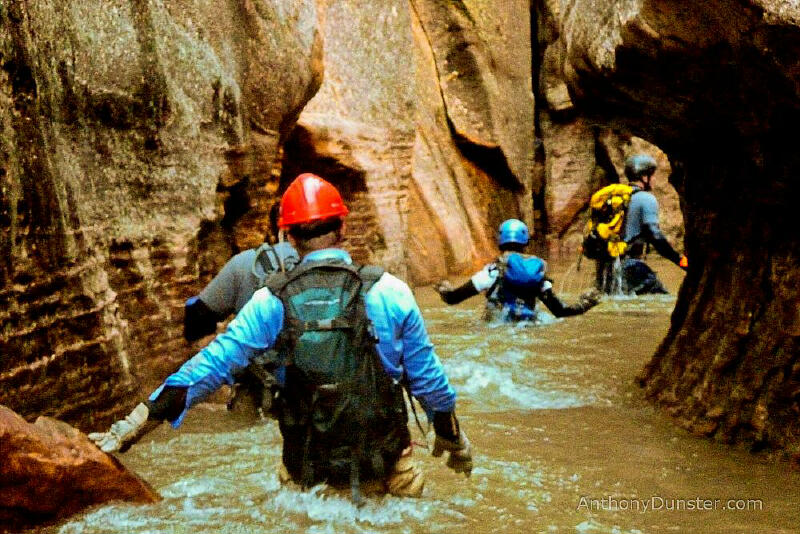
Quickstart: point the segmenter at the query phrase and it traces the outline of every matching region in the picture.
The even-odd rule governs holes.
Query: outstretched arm
[[[599,292],[592,290],[581,295],[577,303],[573,305],[568,305],[555,295],[552,289],[552,285],[549,281],[545,281],[543,288],[540,294],[540,299],[551,312],[557,317],[567,317],[582,314],[598,304],[599,300]]]
[[[233,382],[233,372],[246,367],[250,359],[258,350],[272,346],[283,325],[283,306],[266,288],[258,292],[229,324],[227,329],[174,373],[150,396],[148,401],[140,403],[129,415],[113,424],[107,432],[95,433],[88,435],[104,452],[123,451],[162,421],[167,420],[175,427],[179,426],[187,410],[224,384]]]
[[[449,452],[446,465],[456,472],[470,476],[473,465],[470,443],[455,414],[455,394],[449,382],[428,338],[422,318],[417,307],[413,305],[403,324],[404,362],[406,375],[411,392],[421,403],[432,420],[436,437],[432,453],[436,457],[441,457],[445,451]]]
[[[451,305],[457,304],[471,297],[479,294],[479,291],[475,287],[471,279],[467,281],[467,282],[457,288],[453,288],[448,281],[443,281],[437,284],[434,289],[438,292],[441,298],[446,304]]]
[[[674,249],[661,232],[657,223],[648,223],[643,225],[643,233],[646,240],[651,243],[657,252],[663,257],[680,266],[682,255],[676,251]]]
[[[499,271],[495,263],[490,263],[476,273],[465,283],[457,288],[453,288],[448,281],[441,281],[435,288],[444,302],[450,305],[459,303],[467,299],[491,288],[495,283],[499,274]]]

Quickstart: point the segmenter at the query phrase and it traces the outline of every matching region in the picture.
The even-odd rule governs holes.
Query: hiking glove
[[[88,436],[101,450],[108,453],[117,451],[124,452],[145,435],[161,423],[158,421],[148,420],[149,412],[148,405],[141,403],[135,407],[133,411],[124,418],[112,424],[108,432],[90,433]]]
[[[601,294],[597,289],[592,289],[581,294],[578,300],[581,307],[584,311],[586,311],[597,305],[600,302]]]
[[[461,429],[457,440],[449,440],[437,435],[435,439],[432,455],[439,458],[445,451],[449,451],[449,456],[445,465],[457,473],[463,473],[469,478],[473,465],[471,451],[471,445],[465,433]]]
[[[432,453],[433,457],[440,457],[446,451],[450,452],[446,465],[458,473],[465,473],[466,477],[471,475],[472,465],[471,446],[469,441],[460,426],[457,418],[454,412],[434,412],[433,423],[436,436]]]
[[[440,294],[447,293],[451,292],[454,288],[449,280],[442,280],[434,286],[435,291]]]

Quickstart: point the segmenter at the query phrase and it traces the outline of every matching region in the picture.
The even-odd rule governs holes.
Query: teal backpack
[[[404,449],[409,446],[408,416],[401,385],[385,372],[376,347],[377,338],[366,314],[365,295],[384,272],[381,268],[370,266],[357,267],[343,262],[310,262],[301,264],[291,272],[274,275],[266,283],[272,293],[282,301],[285,310],[284,325],[276,343],[276,349],[285,371],[285,382],[276,401],[275,409],[283,439],[283,462],[292,478],[307,487],[323,482],[339,486],[350,484],[354,502],[360,503],[359,480],[380,479],[388,475]]]

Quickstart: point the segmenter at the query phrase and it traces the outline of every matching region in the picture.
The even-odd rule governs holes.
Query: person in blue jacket
[[[403,382],[432,420],[435,433],[434,457],[449,451],[447,466],[468,476],[472,469],[471,445],[455,414],[456,397],[427,333],[419,308],[409,287],[390,273],[382,273],[363,297],[365,314],[371,324],[373,346],[382,370],[376,380],[385,379],[383,395]],[[230,384],[236,371],[245,368],[258,351],[281,346],[286,328],[295,329],[299,323],[285,306],[287,301],[266,287],[258,290],[221,334],[172,375],[125,418],[113,424],[108,431],[89,435],[106,452],[126,449],[154,426],[165,420],[175,427],[180,425],[188,410],[224,384]],[[316,175],[306,173],[298,176],[285,192],[281,205],[281,226],[288,229],[289,238],[303,257],[301,263],[289,276],[317,268],[344,268],[353,264],[349,254],[338,247],[343,237],[343,220],[348,211],[335,187]],[[382,489],[394,495],[420,496],[423,485],[423,475],[413,461],[406,415],[393,434],[403,440],[396,461],[383,467]],[[298,453],[296,443],[287,444],[289,421],[278,416],[284,440],[284,465],[281,469],[281,481],[300,481],[297,466],[288,465]],[[284,361],[284,397],[291,398],[303,394],[303,388],[288,385],[298,371],[299,345],[295,344],[294,360]],[[312,387],[311,404],[339,390],[337,383]],[[351,405],[365,410],[379,402],[381,397],[371,395],[367,398],[355,398]],[[366,426],[359,430],[379,447],[384,433]],[[308,441],[301,448],[316,450],[327,445],[313,442],[313,431],[309,426]],[[314,321],[314,329],[339,329],[333,322]],[[306,304],[331,305],[331,299],[319,298]],[[331,439],[330,448],[334,448],[337,437]]]
[[[484,319],[491,321],[500,320],[509,322],[522,321],[538,321],[536,301],[540,299],[556,318],[583,314],[599,302],[599,293],[594,289],[580,296],[578,304],[567,305],[554,294],[551,280],[546,277],[546,263],[541,258],[523,253],[529,242],[529,232],[527,226],[519,219],[508,219],[499,226],[497,241],[501,254],[497,260],[487,265],[458,288],[453,288],[449,281],[442,281],[434,287],[446,304],[456,304],[481,293],[485,293],[487,301]]]

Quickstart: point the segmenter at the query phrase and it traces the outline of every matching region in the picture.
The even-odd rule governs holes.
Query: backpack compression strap
[[[272,272],[281,271],[281,263],[276,251],[271,245],[264,243],[256,250],[256,260],[261,266],[264,272],[268,274]]]
[[[284,288],[293,280],[308,271],[322,267],[335,267],[351,271],[359,277],[362,283],[361,290],[362,297],[366,294],[385,272],[383,268],[372,265],[356,266],[342,262],[320,263],[314,262],[302,263],[290,272],[278,272],[268,277],[264,284],[274,296],[280,299]],[[280,344],[284,347],[291,347],[300,333],[310,330],[327,330],[352,328],[354,322],[348,318],[336,318],[331,320],[306,322],[297,320],[289,314],[284,305],[284,324],[290,327],[280,334],[276,343],[276,349]],[[291,355],[287,354],[286,364],[291,363]]]

